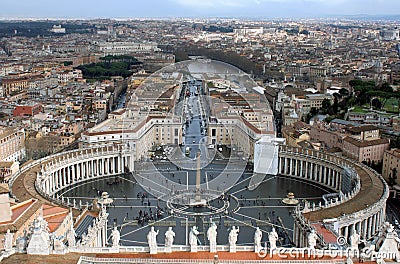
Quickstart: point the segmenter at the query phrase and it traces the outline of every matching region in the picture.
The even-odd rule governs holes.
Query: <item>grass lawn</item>
[[[352,108],[354,108],[351,112],[363,113],[367,113],[370,111],[366,109],[365,110],[364,106],[355,106]],[[366,105],[365,107],[367,107]]]
[[[387,111],[391,111],[394,112],[398,111],[399,104],[399,100],[396,98],[388,98],[383,108],[383,110]]]

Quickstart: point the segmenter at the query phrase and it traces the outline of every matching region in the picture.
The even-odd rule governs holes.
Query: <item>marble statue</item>
[[[82,234],[81,239],[79,245],[79,247],[85,247],[87,242],[87,236],[84,232],[84,234]]]
[[[311,249],[315,249],[317,243],[318,237],[318,236],[315,231],[316,230],[312,229],[310,234],[308,235],[307,239],[308,243],[308,247]]]
[[[27,247],[27,254],[45,255],[49,255],[50,253],[50,236],[48,232],[47,222],[41,217],[39,217],[33,221],[32,233]]]
[[[197,246],[198,240],[197,236],[199,233],[196,226],[193,226],[189,234],[189,242],[191,250],[191,252],[197,252]]]
[[[210,248],[210,252],[215,253],[217,252],[217,227],[215,223],[213,221],[211,225],[208,229],[207,233],[207,237],[209,241]]]
[[[172,227],[168,227],[170,228],[165,232],[165,242],[166,252],[172,252],[172,247],[175,235],[175,233],[172,229]]]
[[[270,250],[272,251],[276,249],[277,249],[276,242],[278,239],[279,238],[277,233],[274,227],[272,227],[272,229],[268,236],[270,246]]]
[[[258,253],[260,252],[262,246],[261,245],[262,235],[262,231],[258,228],[260,227],[257,227],[254,234],[254,244],[255,252]]]
[[[238,236],[239,231],[239,227],[237,228],[234,226],[233,225],[229,235],[228,239],[230,247],[230,252],[234,253],[235,251],[236,253],[236,244]]]
[[[16,241],[16,251],[19,253],[24,253],[26,250],[26,242],[27,244],[26,235],[26,229],[23,236],[19,236]]]
[[[346,260],[346,262],[344,263],[349,264],[353,264],[353,262],[351,258],[349,257],[347,257]]]
[[[70,229],[67,234],[67,239],[69,248],[70,247],[75,247],[76,245],[76,234],[72,224],[71,223]]]
[[[392,224],[387,223],[386,225],[385,223],[385,228],[383,233],[381,236],[382,243],[378,244],[376,250],[382,256],[392,256],[391,258],[399,262],[400,258],[400,250],[399,252],[400,239],[398,236],[398,234],[394,228]],[[375,251],[374,249],[370,249],[371,252]]]
[[[12,251],[13,239],[13,232],[12,234],[8,228],[6,235],[5,233],[4,238],[4,249],[7,253],[8,252]]]
[[[54,253],[57,254],[65,254],[65,246],[63,242],[62,243],[61,239],[55,236],[52,237],[53,241],[53,255]]]
[[[159,232],[159,230],[155,231],[154,226],[151,226],[151,228],[148,234],[147,235],[148,244],[150,249],[150,254],[157,254],[157,242],[156,238]]]
[[[119,247],[120,236],[120,232],[118,230],[116,226],[115,226],[113,230],[111,236],[112,234],[112,247]],[[89,235],[89,232],[88,233]]]
[[[353,251],[354,250],[358,249],[358,246],[360,242],[360,236],[356,231],[355,229],[352,234],[349,239],[350,239],[350,247]]]

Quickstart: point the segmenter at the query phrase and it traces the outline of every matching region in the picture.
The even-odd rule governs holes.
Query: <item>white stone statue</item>
[[[172,252],[171,246],[172,247],[175,235],[175,233],[172,229],[172,227],[168,227],[170,228],[165,232],[165,242],[166,252]]]
[[[312,229],[310,234],[308,235],[307,239],[308,243],[308,247],[311,249],[315,249],[317,243],[318,237],[318,236],[315,231],[316,230]]]
[[[112,234],[112,247],[119,247],[120,237],[120,233],[117,228],[116,225],[113,230],[111,236]],[[89,232],[88,233],[89,235]]]
[[[344,263],[349,264],[353,264],[353,262],[351,258],[349,257],[347,257],[346,260],[346,262]]]
[[[49,255],[50,253],[50,237],[48,232],[47,223],[42,217],[39,217],[33,221],[33,225],[32,232],[27,248],[27,254],[45,255]]]
[[[65,246],[64,244],[58,237],[54,236],[52,237],[53,241],[53,255],[54,253],[57,254],[65,254]]]
[[[154,226],[151,226],[151,228],[148,234],[147,235],[148,244],[150,249],[150,254],[157,254],[157,242],[156,238],[159,232],[159,230],[155,231]]]
[[[19,253],[24,253],[26,249],[26,242],[27,244],[26,237],[26,231],[24,231],[24,235],[17,238],[16,243],[16,251]]]
[[[268,236],[270,246],[270,250],[272,251],[276,249],[277,249],[276,242],[278,239],[279,238],[277,233],[274,227],[272,227],[272,229]]]
[[[198,241],[197,236],[199,233],[196,226],[193,226],[189,234],[189,243],[191,248],[191,252],[197,252],[197,245]]]
[[[238,236],[239,231],[239,227],[237,228],[234,226],[233,225],[229,235],[228,239],[230,247],[230,252],[236,252],[236,244]]]
[[[12,234],[8,228],[6,235],[5,233],[4,238],[4,248],[6,252],[8,252],[12,251],[13,239],[13,232]]]
[[[259,253],[262,247],[261,245],[262,235],[262,231],[258,228],[260,227],[257,227],[254,234],[254,244],[255,252],[258,253]]]
[[[69,248],[70,247],[75,247],[76,245],[76,234],[72,224],[71,224],[70,228],[67,234],[67,239]]]
[[[213,221],[211,225],[208,229],[207,233],[207,237],[209,241],[210,248],[210,252],[215,253],[217,252],[217,227],[215,223]]]
[[[399,252],[400,239],[397,233],[392,224],[386,223],[385,224],[385,228],[381,238],[382,242],[381,244],[377,245],[376,251],[380,253],[381,255],[392,256],[394,260],[399,261],[400,259],[400,250]],[[374,248],[369,251],[373,252],[375,248]],[[371,247],[372,249],[372,244]]]
[[[349,239],[350,239],[350,247],[353,251],[354,250],[358,249],[358,246],[360,242],[360,236],[356,231],[355,229],[352,234]]]

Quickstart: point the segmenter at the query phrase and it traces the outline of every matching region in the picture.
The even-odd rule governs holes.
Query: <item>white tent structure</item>
[[[264,179],[266,175],[278,175],[278,166],[279,162],[278,158],[279,148],[280,145],[284,145],[286,141],[282,138],[278,138],[271,136],[264,136],[256,142],[254,146],[254,174],[251,179],[249,185],[249,189],[252,190],[256,188]]]

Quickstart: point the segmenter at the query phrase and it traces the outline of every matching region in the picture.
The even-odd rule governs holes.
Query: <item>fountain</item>
[[[298,199],[295,199],[294,193],[290,192],[287,194],[287,198],[282,199],[282,201],[284,204],[291,205],[296,205],[300,202],[299,201]]]

